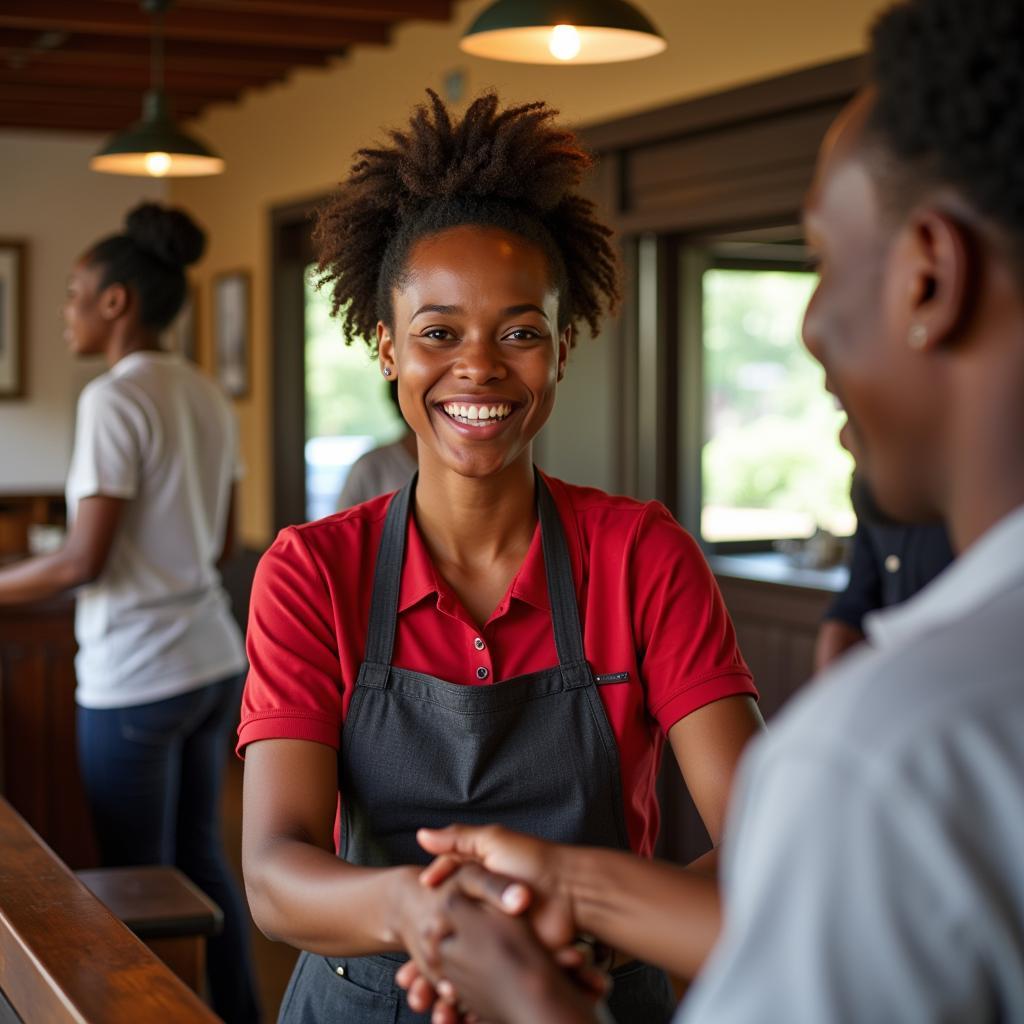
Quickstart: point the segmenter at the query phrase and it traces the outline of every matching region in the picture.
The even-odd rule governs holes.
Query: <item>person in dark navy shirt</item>
[[[899,523],[882,514],[862,479],[855,474],[850,495],[859,522],[853,540],[849,584],[829,607],[818,633],[815,654],[815,670],[820,671],[847,650],[864,639],[863,618],[868,612],[900,603],[913,596],[947,567],[954,557],[945,525],[941,523],[914,525]]]

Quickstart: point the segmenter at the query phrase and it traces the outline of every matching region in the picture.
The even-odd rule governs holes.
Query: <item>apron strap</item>
[[[584,650],[572,569],[563,527],[550,491],[539,471],[535,470],[536,486],[544,563],[552,615],[554,638],[560,666],[564,668],[584,662]]]
[[[365,661],[383,666],[390,666],[393,651],[409,506],[418,476],[418,472],[395,494],[389,504],[376,562],[366,645]]]
[[[409,507],[419,473],[393,496],[388,508],[376,562],[366,645],[365,661],[379,666],[390,666],[393,652]],[[540,474],[535,470],[537,501],[543,553],[556,650],[561,668],[584,663],[583,642],[570,558],[563,528],[550,490]]]

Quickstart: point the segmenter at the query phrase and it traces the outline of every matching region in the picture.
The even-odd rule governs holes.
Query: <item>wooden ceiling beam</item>
[[[389,38],[389,25],[383,23],[322,17],[296,17],[291,15],[249,14],[228,11],[172,8],[164,18],[164,35],[167,40],[192,40],[213,43],[271,45],[332,51],[357,43],[386,43]],[[135,6],[113,0],[90,0],[89,4],[76,0],[4,0],[0,10],[0,27],[127,37],[148,37],[152,30],[152,19]]]
[[[114,132],[129,128],[133,121],[132,116],[125,117],[125,109],[118,107],[72,107],[62,104],[56,106],[41,104],[28,106],[0,100],[0,128],[36,128],[48,130],[69,131]]]
[[[97,64],[93,66],[30,66],[15,70],[0,66],[0,84],[11,83],[50,85],[61,85],[71,87],[106,87],[132,90],[140,96],[150,85],[149,69]],[[165,89],[172,101],[179,94],[195,93],[219,97],[233,97],[245,89],[279,80],[274,77],[187,73],[167,70],[164,77]]]
[[[247,14],[254,13],[281,14],[296,17],[321,17],[390,22],[408,19],[444,21],[451,17],[452,0],[379,0],[375,3],[364,0],[175,0],[175,8],[184,8],[231,11]],[[139,0],[112,0],[118,3],[139,5]]]
[[[15,66],[41,61],[70,64],[114,60],[126,64],[139,64],[148,67],[150,62],[150,45],[148,39],[89,35],[69,35],[55,44],[42,33],[30,30],[0,28],[0,63]],[[202,71],[219,69],[260,74],[281,74],[298,65],[323,66],[334,55],[320,50],[263,46],[237,46],[226,44],[208,44],[192,41],[173,41],[165,46],[164,67]]]
[[[51,106],[66,104],[70,107],[91,106],[98,108],[121,108],[128,119],[137,118],[141,112],[141,98],[136,92],[109,88],[81,87],[70,89],[64,86],[28,84],[2,82],[2,102],[12,104]],[[173,99],[173,112],[177,117],[193,117],[204,105],[227,98],[222,96],[176,94]]]

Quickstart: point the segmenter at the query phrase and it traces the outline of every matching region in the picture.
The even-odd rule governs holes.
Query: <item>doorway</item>
[[[330,317],[328,292],[317,290],[312,232],[314,212],[321,196],[271,212],[273,365],[272,446],[274,464],[273,519],[274,530],[334,513],[347,472],[358,457],[370,448],[396,440],[403,431],[401,418],[388,398],[387,386],[366,346],[359,340],[347,345],[337,321]]]

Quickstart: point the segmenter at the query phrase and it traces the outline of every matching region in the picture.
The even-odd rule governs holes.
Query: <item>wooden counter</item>
[[[98,864],[97,850],[78,770],[75,734],[74,599],[65,597],[41,603],[0,607],[0,792],[66,863],[74,869],[94,867]]]
[[[164,1024],[215,1024],[219,1019],[79,881],[4,799],[0,799],[0,845],[4,852],[0,884],[0,1021],[23,1021],[27,1024],[136,1024],[143,1021]]]
[[[709,560],[735,628],[740,648],[752,672],[759,691],[762,714],[768,721],[813,674],[813,658],[817,631],[827,608],[848,582],[848,571],[842,567],[822,570],[795,568],[780,554],[758,554],[743,556],[712,556]]]
[[[814,648],[818,627],[835,594],[846,586],[848,575],[844,568],[821,570],[793,568],[781,554],[759,554],[742,556],[712,555],[709,559],[737,634],[740,649],[752,672],[760,696],[759,707],[769,726],[772,718],[812,676]],[[656,850],[658,855],[680,863],[688,863],[711,848],[709,837],[681,778],[670,748],[667,744],[658,786],[664,824]]]

